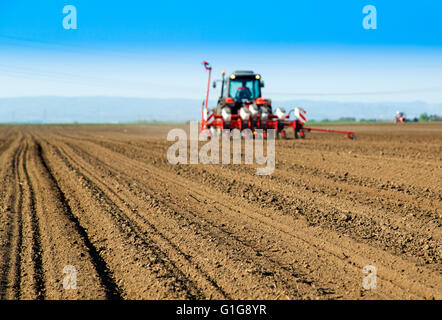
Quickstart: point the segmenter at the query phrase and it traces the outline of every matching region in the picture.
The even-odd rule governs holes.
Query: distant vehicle
[[[418,120],[417,118],[409,119],[407,118],[405,113],[403,112],[398,111],[396,114],[395,119],[395,123],[415,122],[418,122]]]
[[[403,112],[399,112],[399,110],[396,114],[395,119],[395,123],[402,123],[406,122],[406,114]]]

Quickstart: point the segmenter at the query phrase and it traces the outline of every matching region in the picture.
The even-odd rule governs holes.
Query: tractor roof
[[[237,76],[252,76],[256,74],[252,71],[248,71],[240,70],[238,71],[236,71],[232,73],[236,75]]]

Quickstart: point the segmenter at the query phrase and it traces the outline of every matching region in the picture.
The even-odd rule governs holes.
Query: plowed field
[[[254,165],[171,165],[167,160],[168,141],[166,137],[169,126],[0,126],[0,299],[408,299],[442,299],[442,124],[355,125],[357,140],[350,140],[341,135],[310,133],[305,140],[276,140],[276,169],[271,176],[257,176]],[[367,290],[362,287],[365,265],[376,267],[377,289]],[[77,289],[65,289],[63,270],[68,264],[76,268]]]

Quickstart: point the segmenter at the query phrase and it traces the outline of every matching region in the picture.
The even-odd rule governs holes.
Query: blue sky
[[[168,97],[203,98],[206,75],[200,64],[201,60],[210,60],[217,75],[221,70],[252,69],[261,73],[266,81],[266,92],[276,99],[303,98],[354,101],[420,100],[437,103],[442,101],[442,2],[433,0],[413,1],[409,0],[265,1],[127,1],[53,0],[49,1],[3,0],[0,4],[0,97],[47,95],[73,96],[92,95],[113,95],[137,97]],[[74,5],[77,9],[78,30],[65,30],[62,25],[63,15],[62,10],[65,5]],[[377,10],[377,30],[364,30],[362,7],[373,4]]]

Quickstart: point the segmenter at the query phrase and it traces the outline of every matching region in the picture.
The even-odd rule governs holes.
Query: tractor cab
[[[216,113],[220,114],[222,107],[228,106],[231,110],[232,114],[237,114],[239,109],[242,107],[252,105],[265,105],[270,107],[270,100],[263,99],[261,93],[261,88],[265,86],[260,75],[255,73],[252,71],[234,71],[226,80],[224,71],[222,74],[221,94],[218,100],[218,105],[216,109]],[[212,87],[216,88],[216,82],[215,80]]]
[[[227,80],[227,88],[226,93],[227,97],[233,98],[236,102],[251,101],[261,97],[261,89],[263,86],[263,82],[261,82],[261,76],[258,74],[256,74],[252,71],[237,71],[232,73]]]

